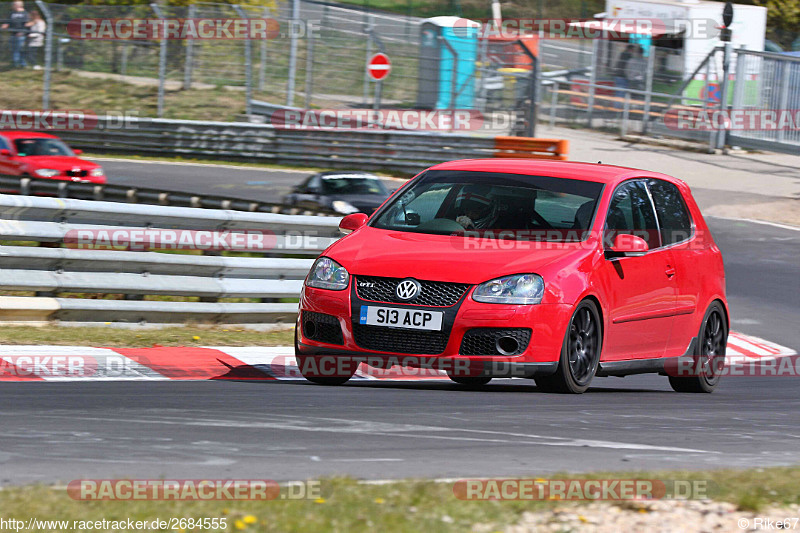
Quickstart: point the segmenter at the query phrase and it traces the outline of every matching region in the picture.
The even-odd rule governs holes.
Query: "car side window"
[[[309,193],[316,193],[320,192],[321,188],[321,180],[318,175],[314,175],[307,181],[304,187],[304,191],[302,192]]]
[[[643,238],[647,243],[650,249],[656,248],[661,245],[656,223],[656,217],[646,187],[642,181],[629,181],[619,186],[616,190],[609,206],[606,220],[604,236],[604,245],[609,248],[618,234],[631,234]]]
[[[0,149],[4,149],[11,150],[11,148],[10,144],[6,141],[4,137],[0,136]]]
[[[692,234],[692,221],[680,191],[674,184],[659,179],[650,179],[648,183],[656,209],[661,230],[661,234],[664,245],[670,245],[689,239]]]

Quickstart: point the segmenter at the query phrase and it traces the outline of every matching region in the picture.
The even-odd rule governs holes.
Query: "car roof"
[[[19,131],[15,130],[7,131],[0,130],[0,135],[8,139],[12,140],[22,138],[59,138],[54,135],[39,132],[27,131]]]
[[[626,167],[594,163],[532,159],[511,159],[496,158],[492,159],[468,159],[451,161],[433,166],[430,170],[458,170],[544,176],[559,178],[584,180],[609,184],[615,184],[626,179],[638,177],[650,177],[662,179],[675,183],[682,183],[680,180],[668,175],[655,172]]]
[[[331,176],[350,176],[357,177],[372,178],[379,179],[379,177],[373,174],[363,171],[353,171],[344,170],[340,171],[327,171],[318,173],[318,176],[322,177]]]

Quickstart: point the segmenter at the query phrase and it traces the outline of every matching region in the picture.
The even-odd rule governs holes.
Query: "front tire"
[[[335,357],[330,355],[326,356],[316,356],[302,355],[299,350],[298,336],[296,326],[294,337],[295,356],[299,370],[303,377],[308,381],[319,385],[334,386],[340,385],[346,383],[354,374],[358,364],[353,361],[349,361],[343,365],[337,364],[333,365],[337,373],[333,375],[327,372],[322,370],[327,362],[321,358]]]
[[[697,369],[698,375],[689,377],[669,376],[669,382],[674,391],[679,392],[702,393],[711,393],[719,383],[721,371],[725,361],[728,332],[727,323],[722,305],[718,302],[714,302],[706,312],[698,336],[698,341],[693,368]]]
[[[602,328],[598,310],[596,304],[590,300],[583,300],[573,314],[568,325],[557,370],[554,375],[533,377],[538,388],[546,392],[581,394],[587,390],[597,370],[602,348]]]

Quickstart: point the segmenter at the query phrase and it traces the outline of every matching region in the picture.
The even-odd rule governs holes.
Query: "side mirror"
[[[76,155],[80,155],[84,152],[80,149],[73,149],[73,153]]]
[[[364,226],[368,220],[368,216],[363,213],[354,213],[344,217],[339,224],[339,229],[341,233],[348,234]]]
[[[635,257],[645,255],[649,249],[647,242],[640,237],[630,234],[618,234],[615,238],[610,250],[613,256],[620,257]]]
[[[5,157],[11,157],[12,154],[11,154],[10,150],[6,149],[0,149],[0,156]]]

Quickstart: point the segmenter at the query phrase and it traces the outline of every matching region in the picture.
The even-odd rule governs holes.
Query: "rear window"
[[[428,171],[411,186],[384,208],[370,224],[374,227],[392,230],[434,234],[463,234],[477,231],[487,237],[558,241],[578,241],[584,239],[593,219],[604,184],[589,181],[513,174],[461,171]]]

